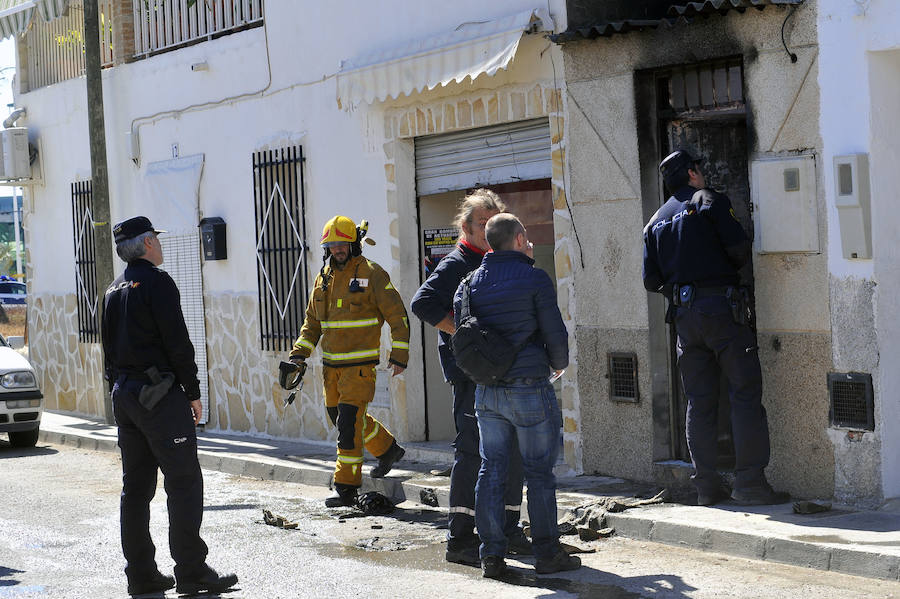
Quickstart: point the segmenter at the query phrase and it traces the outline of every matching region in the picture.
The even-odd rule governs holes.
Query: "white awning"
[[[538,31],[552,31],[553,23],[545,9],[534,9],[496,20],[461,24],[454,31],[342,62],[337,78],[338,105],[346,109],[362,100],[368,103],[446,85],[453,81],[461,82],[469,76],[473,80],[482,74],[493,75],[498,69],[505,69],[513,58],[523,34]]]
[[[36,8],[44,20],[48,22],[65,14],[70,0],[0,0],[0,39],[5,39],[12,36],[19,35],[25,32],[32,20]]]

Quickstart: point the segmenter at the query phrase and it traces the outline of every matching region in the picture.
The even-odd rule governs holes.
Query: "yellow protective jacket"
[[[392,345],[389,362],[405,368],[408,362],[410,333],[407,313],[402,299],[391,283],[389,276],[379,265],[361,256],[351,257],[342,268],[335,268],[331,262],[317,278],[307,308],[304,324],[290,354],[291,358],[308,358],[321,339],[323,365],[337,367],[379,363],[380,341],[382,325],[386,320],[391,328]],[[350,291],[353,280],[358,281],[360,292]]]

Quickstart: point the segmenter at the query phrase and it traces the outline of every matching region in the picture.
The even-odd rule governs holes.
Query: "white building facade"
[[[451,4],[412,2],[298,2],[279,0],[162,1],[154,11],[138,0],[101,1],[105,25],[103,87],[112,222],[142,213],[170,234],[162,236],[167,268],[180,285],[185,316],[195,344],[210,429],[295,438],[334,439],[324,411],[317,354],[299,400],[284,410],[276,370],[302,323],[307,290],[322,264],[317,238],[325,221],[337,213],[368,222],[376,247],[364,246],[365,255],[384,266],[407,303],[425,275],[423,264],[446,245],[457,201],[471,188],[488,183],[528,216],[527,225],[542,234],[540,264],[556,274],[565,318],[574,302],[562,166],[565,147],[559,49],[545,37],[565,24],[565,3],[502,0],[488,4],[467,0]],[[103,415],[102,379],[91,273],[91,174],[83,65],[56,73],[46,65],[69,60],[55,27],[77,29],[82,8],[79,1],[43,0],[59,6],[49,22],[37,19],[18,39],[20,77],[15,105],[27,109],[16,125],[25,126],[37,155],[34,182],[27,187],[25,224],[29,240],[29,346],[49,408],[96,416]],[[440,379],[434,335],[413,317],[410,368],[392,380],[382,359],[372,411],[403,440],[450,440],[453,435],[449,387]],[[565,414],[565,461],[573,473],[581,469],[578,398],[572,378],[559,386]],[[227,257],[205,255],[197,226],[214,218],[225,224]]]

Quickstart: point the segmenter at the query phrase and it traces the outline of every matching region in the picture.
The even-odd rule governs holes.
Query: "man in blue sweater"
[[[446,561],[479,567],[479,540],[475,533],[475,487],[481,462],[479,451],[479,435],[474,406],[476,384],[456,365],[449,338],[455,330],[452,307],[454,294],[461,280],[480,265],[484,255],[489,249],[485,235],[485,226],[488,220],[506,209],[497,194],[485,188],[480,188],[467,195],[460,205],[455,224],[461,232],[457,247],[442,259],[416,293],[411,303],[411,310],[423,321],[439,330],[438,347],[444,378],[451,384],[453,393],[453,415],[457,434],[454,441],[454,463],[450,474],[449,523]],[[523,478],[520,460],[516,459],[510,465],[507,491],[505,500],[507,549],[510,554],[531,554],[531,546],[519,526]]]
[[[560,445],[561,412],[549,378],[552,373],[559,374],[568,364],[567,332],[557,305],[555,286],[546,272],[535,268],[525,228],[514,215],[502,213],[491,218],[486,224],[486,238],[493,252],[487,254],[471,278],[469,307],[481,325],[496,330],[513,346],[522,346],[513,364],[498,385],[476,387],[475,407],[481,438],[481,466],[476,487],[475,518],[481,542],[480,553],[483,577],[498,578],[505,572],[506,537],[504,533],[504,494],[506,489],[508,465],[513,452],[520,452],[528,490],[528,506],[537,574],[546,574],[581,567],[580,558],[568,555],[560,546],[557,522],[556,483],[553,471]],[[455,325],[459,325],[463,291],[458,288],[454,300]]]

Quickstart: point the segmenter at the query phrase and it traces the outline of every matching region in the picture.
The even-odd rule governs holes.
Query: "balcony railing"
[[[48,23],[41,19],[35,19],[25,38],[28,70],[27,87],[31,90],[83,75],[84,71],[83,3],[79,0],[70,2],[67,14]],[[99,0],[100,18],[100,41],[102,66],[107,67],[113,65],[112,32],[112,0]]]
[[[194,42],[209,39],[236,30],[263,23],[263,0],[133,0],[134,20],[135,56],[144,56]]]

